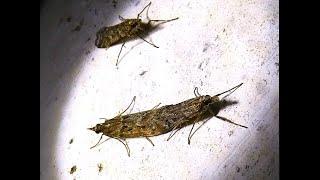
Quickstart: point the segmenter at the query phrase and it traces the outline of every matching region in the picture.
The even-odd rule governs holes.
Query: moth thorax
[[[212,96],[211,99],[212,102],[219,102],[220,100],[221,99],[217,96]]]

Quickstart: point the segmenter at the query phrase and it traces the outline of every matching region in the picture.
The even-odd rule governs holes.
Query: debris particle
[[[82,26],[84,22],[84,18],[82,18],[79,24],[80,25],[77,25],[73,30],[72,28],[71,32],[77,31],[80,31]]]
[[[203,52],[207,51],[207,49],[208,49],[210,45],[207,43],[205,43],[203,50]]]
[[[230,137],[234,132],[233,131],[229,131],[228,134]]]
[[[240,167],[236,167],[236,171],[239,172],[240,172]]]
[[[73,139],[74,138],[70,139],[69,144],[72,144],[73,143]]]
[[[72,17],[70,16],[66,18],[67,23],[68,22],[71,22]]]
[[[99,162],[98,167],[99,172],[101,172],[103,170],[103,166],[101,162],[100,164]]]
[[[73,166],[70,171],[70,174],[73,174],[77,169],[77,167],[75,166]]]
[[[112,0],[113,7],[116,8],[117,2],[116,0]]]
[[[144,71],[139,74],[141,76],[142,76],[148,71]]]

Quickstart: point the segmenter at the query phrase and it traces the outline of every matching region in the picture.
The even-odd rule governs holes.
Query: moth
[[[77,169],[77,167],[75,166],[73,166],[70,171],[70,174],[73,174]]]
[[[200,95],[197,88],[194,89],[194,93],[196,97],[174,105],[167,105],[158,108],[159,104],[150,110],[124,115],[122,114],[128,110],[135,100],[135,96],[129,106],[123,112],[111,119],[106,119],[105,122],[97,124],[97,125],[88,129],[98,133],[96,134],[102,133],[98,143],[90,148],[96,147],[99,143],[104,135],[109,137],[107,140],[111,138],[120,141],[127,149],[128,156],[130,156],[130,150],[126,140],[130,138],[138,138],[142,137],[145,138],[154,146],[153,142],[151,141],[150,137],[161,135],[171,132],[167,140],[167,141],[177,132],[184,127],[192,124],[192,127],[188,136],[188,145],[190,142],[191,138],[199,128],[205,124],[211,117],[215,117],[241,127],[246,128],[248,127],[233,122],[226,118],[217,115],[220,110],[229,105],[238,103],[234,101],[226,101],[225,98],[232,93],[244,83],[242,83],[228,90],[213,96],[207,95]],[[203,122],[198,128],[193,131],[194,127],[197,122]],[[219,96],[227,93],[229,93],[220,99]]]
[[[96,34],[95,46],[99,48],[106,48],[106,49],[114,45],[122,43],[122,45],[119,53],[117,58],[116,65],[117,67],[118,63],[119,57],[124,46],[126,42],[130,40],[135,38],[139,38],[151,45],[157,48],[159,48],[159,47],[152,43],[144,39],[145,34],[149,32],[150,32],[156,28],[159,24],[157,25],[153,25],[152,22],[162,22],[160,24],[179,19],[178,18],[178,17],[173,19],[167,20],[152,20],[147,17],[148,21],[147,23],[143,22],[140,18],[141,15],[146,8],[148,8],[147,11],[148,12],[151,2],[146,6],[145,6],[141,12],[137,15],[137,18],[133,19],[126,19],[120,16],[119,17],[120,21],[122,21],[122,22],[114,26],[102,27]]]

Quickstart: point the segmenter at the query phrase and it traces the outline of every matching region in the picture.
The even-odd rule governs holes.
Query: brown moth
[[[207,95],[200,95],[195,87],[194,93],[196,97],[174,105],[168,105],[157,108],[160,104],[150,110],[126,115],[122,115],[131,105],[135,100],[135,96],[131,103],[125,111],[113,118],[88,129],[98,133],[96,134],[102,133],[100,139],[96,145],[90,148],[97,146],[104,135],[109,137],[107,140],[111,138],[119,140],[120,142],[124,144],[127,150],[128,156],[130,156],[130,151],[126,139],[129,138],[135,138],[144,137],[154,146],[153,142],[148,138],[171,132],[167,140],[168,140],[178,131],[182,128],[192,124],[192,127],[188,137],[188,145],[190,142],[191,138],[197,130],[207,122],[213,116],[233,124],[246,128],[248,127],[233,122],[223,117],[217,115],[220,110],[229,105],[234,104],[237,102],[224,100],[224,98],[228,96],[243,84],[242,83],[222,93],[217,94],[213,96]],[[192,133],[195,123],[199,122],[202,121],[202,124]],[[230,92],[229,94],[220,99],[218,96]]]
[[[73,166],[70,171],[70,174],[73,174],[77,169],[77,167],[75,166]]]
[[[140,38],[144,41],[153,46],[157,48],[159,48],[159,47],[148,41],[143,38],[146,34],[146,33],[150,32],[154,29],[160,24],[156,25],[151,24],[151,22],[160,22],[164,23],[178,19],[178,17],[173,19],[167,20],[151,20],[147,17],[149,21],[147,23],[143,22],[140,18],[140,16],[144,10],[148,7],[148,10],[151,4],[151,1],[137,16],[137,18],[133,19],[126,19],[120,16],[119,17],[119,18],[122,22],[116,25],[107,27],[102,27],[96,34],[95,46],[99,48],[108,48],[112,46],[117,44],[122,43],[122,45],[119,53],[117,58],[116,67],[118,64],[118,60],[123,47],[127,41],[136,38]]]

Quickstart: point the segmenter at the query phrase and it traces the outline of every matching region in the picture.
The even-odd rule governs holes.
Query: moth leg
[[[199,92],[198,91],[198,87],[195,87],[194,91],[194,95],[197,97],[201,96]]]
[[[103,134],[102,134],[99,140],[94,146],[90,147],[90,149],[91,149],[97,146],[101,140],[103,136]]]
[[[150,138],[146,137],[145,138],[154,146],[155,146],[153,142],[152,142]]]
[[[149,8],[151,4],[151,2],[143,8],[143,10],[137,15],[137,19],[139,19],[140,16],[143,12],[148,7],[149,10]],[[147,11],[148,11],[148,10]]]
[[[207,119],[207,120],[203,121],[203,123],[197,129],[195,129],[195,131],[191,134],[191,132],[193,128],[191,129],[189,136],[188,136],[188,144],[190,144],[190,142],[192,137],[198,129],[199,130],[211,118]],[[191,135],[190,134],[191,134]]]
[[[188,144],[190,144],[191,136],[192,131],[195,125],[195,124],[194,122],[188,136]]]
[[[114,138],[115,139],[121,142],[125,147],[127,151],[129,158],[130,156],[130,150],[127,142],[126,139]],[[123,141],[124,141],[124,142],[123,143]]]
[[[120,16],[118,16],[120,21],[125,21],[126,19],[119,15]]]
[[[118,65],[118,61],[123,48],[126,42],[124,42],[121,47],[120,51],[117,58],[116,65],[117,67]]]
[[[110,139],[111,138],[108,138],[102,142],[100,144],[99,142],[101,141],[103,134],[102,134],[98,142],[99,143],[97,143],[93,146],[89,148],[91,149],[99,145],[100,145]]]
[[[136,97],[137,96],[134,96],[131,102],[127,108],[122,112],[117,116],[120,116],[126,112],[135,101]]]
[[[249,128],[247,127],[246,126],[235,123],[228,119],[224,117],[218,116],[217,115],[214,117],[218,117],[217,118],[230,123],[244,128]]]
[[[161,103],[158,104],[151,109],[152,110],[156,109],[159,105],[160,106]]]
[[[183,127],[179,127],[179,128],[177,127],[183,123],[177,123],[172,130],[168,138],[167,139],[168,142],[173,136],[174,135]]]
[[[155,47],[155,48],[159,48],[159,47],[152,43],[146,40],[142,37],[138,35],[138,37],[142,39],[142,40]]]
[[[168,138],[167,139],[168,142],[173,136],[174,135],[182,128],[178,128],[178,129],[175,130],[175,129],[171,131],[171,132]]]

